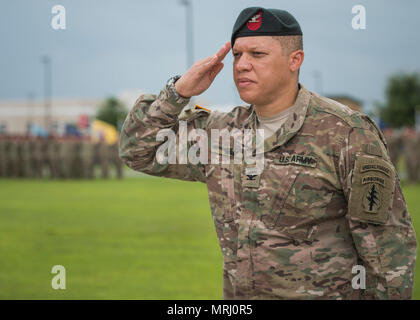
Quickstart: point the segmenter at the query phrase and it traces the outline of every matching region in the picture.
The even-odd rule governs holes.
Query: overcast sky
[[[158,93],[171,75],[182,74],[186,69],[186,18],[185,9],[178,0],[122,0],[118,1],[104,0],[14,0],[0,2],[0,31],[1,45],[0,56],[0,99],[24,99],[32,92],[38,100],[43,97],[43,71],[39,56],[47,54],[51,57],[53,69],[53,97],[60,98],[74,97],[99,98],[117,94],[130,88],[143,92]],[[420,71],[420,59],[419,24],[420,0],[371,0],[363,1],[339,0],[252,1],[232,0],[193,0],[194,24],[194,55],[196,59],[205,57],[214,53],[230,38],[233,25],[242,8],[253,6],[284,9],[292,13],[300,23],[304,36],[305,59],[301,71],[301,83],[309,89],[324,94],[346,94],[361,100],[368,110],[375,101],[383,100],[387,76],[399,71],[407,72]],[[232,80],[232,58],[230,54],[225,61],[225,67],[211,88],[202,95],[201,99],[215,105],[227,104],[232,105],[242,104]],[[66,8],[66,30],[54,30],[51,26],[51,8],[58,3]],[[356,30],[352,29],[352,6],[362,4],[366,10],[366,30]],[[316,82],[314,74],[318,71],[322,74],[322,85]]]

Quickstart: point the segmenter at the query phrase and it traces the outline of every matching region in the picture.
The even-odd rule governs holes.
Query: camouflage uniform
[[[107,155],[110,163],[114,165],[116,170],[116,177],[119,179],[123,178],[122,177],[122,164],[118,154],[118,144],[110,144],[112,145],[107,145]]]
[[[7,156],[8,170],[9,173],[8,176],[15,177],[19,177],[21,172],[20,167],[20,147],[19,143],[20,143],[16,137],[12,137],[10,140],[9,145]]]
[[[418,151],[417,146],[419,145],[417,136],[413,132],[413,134],[405,137],[404,141],[405,153],[404,151],[405,157],[405,161],[407,172],[407,180],[411,183],[415,183],[419,181],[419,164]]]
[[[399,158],[402,154],[403,140],[401,136],[397,131],[393,130],[392,131],[389,135],[385,137],[387,141],[390,158],[392,162],[397,169],[398,166],[398,162]]]
[[[59,159],[59,150],[60,142],[56,138],[52,137],[48,137],[47,139],[42,139],[39,143],[38,147],[40,151],[37,151],[42,153],[41,157],[41,172],[43,171],[44,165],[48,167],[49,174],[51,179],[56,179],[62,176],[60,166],[61,168],[61,159]]]
[[[97,145],[98,159],[101,169],[101,174],[103,179],[108,179],[109,175],[109,160],[108,147],[106,143],[105,142],[101,142]]]
[[[30,140],[26,138],[24,138],[20,141],[21,149],[21,166],[22,176],[26,178],[32,178],[35,176],[34,171],[32,165],[32,158],[33,154],[32,145]]]
[[[0,136],[0,177],[6,177],[7,175],[6,149],[6,140],[5,138]]]
[[[94,146],[92,142],[90,141],[85,140],[81,142],[81,147],[80,154],[82,161],[82,171],[83,169],[82,177],[85,178],[89,179],[93,179],[94,175]]]
[[[72,153],[71,172],[71,176],[74,178],[83,178],[84,172],[84,163],[82,153],[82,142],[78,137],[76,140],[72,141]]]
[[[77,145],[75,141],[71,138],[67,138],[60,141],[59,158],[61,163],[60,167],[61,177],[65,179],[71,179],[76,177],[76,172],[75,167],[77,155]]]
[[[197,109],[188,109],[181,113],[188,100],[178,96],[171,80],[158,96],[148,94],[140,96],[125,121],[120,138],[120,156],[130,168],[152,175],[206,183],[216,231],[223,256],[223,299],[409,299],[412,295],[417,244],[412,224],[394,167],[390,161],[383,135],[369,118],[334,101],[308,91],[302,85],[296,101],[299,107],[276,133],[264,141],[264,170],[259,176],[251,177],[245,174],[246,163],[233,164],[159,164],[155,157],[157,147],[163,143],[155,140],[159,129],[172,128],[178,135],[179,120],[188,121],[188,131],[194,128],[203,128],[210,135],[210,129],[236,128],[243,129],[256,129],[256,114],[253,106],[240,106],[227,113]],[[352,289],[352,267],[363,264],[366,271],[366,290]]]
[[[43,150],[43,142],[40,138],[36,138],[33,142],[33,164],[35,173],[35,177],[40,178],[44,177],[43,176],[43,159],[44,155]]]
[[[6,136],[4,140],[4,144],[3,148],[4,152],[4,160],[3,169],[5,173],[4,175],[5,177],[9,177],[13,176],[12,171],[11,161],[12,155],[12,142],[11,138]]]

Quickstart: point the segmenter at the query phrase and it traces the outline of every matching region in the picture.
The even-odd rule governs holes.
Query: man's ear
[[[292,52],[289,57],[289,68],[291,72],[295,72],[298,71],[303,62],[304,58],[304,54],[303,50],[298,50],[293,52]]]

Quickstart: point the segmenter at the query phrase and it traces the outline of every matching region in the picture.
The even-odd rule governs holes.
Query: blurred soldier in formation
[[[107,155],[110,163],[115,166],[116,170],[116,175],[118,179],[121,179],[122,177],[122,163],[120,157],[119,159],[118,150],[118,144],[116,143],[108,145],[107,146]]]
[[[82,144],[81,139],[73,137],[70,140],[72,152],[71,167],[71,178],[74,178],[79,179],[83,177],[84,170],[83,169],[84,164],[83,161],[81,154],[81,146]]]
[[[403,141],[402,136],[400,132],[395,130],[392,128],[387,128],[383,130],[384,135],[388,143],[389,152],[391,160],[397,170],[399,166],[397,166],[399,158],[402,153],[403,149]]]
[[[96,163],[100,164],[101,170],[101,175],[103,179],[109,179],[109,173],[110,165],[115,166],[116,174],[117,178],[122,179],[122,163],[118,155],[118,143],[108,144],[102,141],[95,144],[95,155]]]
[[[21,172],[20,173],[20,177],[30,178],[34,177],[34,171],[32,165],[32,155],[31,142],[28,137],[24,136],[19,138],[19,143],[20,159],[20,164],[19,164]]]
[[[6,177],[7,172],[6,163],[6,137],[2,135],[0,135],[0,177]]]
[[[94,179],[94,168],[96,164],[100,165],[103,178],[109,178],[109,165],[115,165],[118,178],[122,178],[122,163],[118,156],[118,148],[117,144],[108,144],[104,142],[95,143],[88,137],[83,138],[77,137],[55,137],[51,135],[45,139],[40,137],[18,136],[4,135],[0,137],[0,177],[43,178],[46,169],[47,171],[47,177],[53,179]]]
[[[10,163],[11,155],[11,139],[13,139],[9,136],[4,136],[3,141],[3,145],[2,150],[4,150],[4,162],[3,166],[4,174],[5,177],[10,177],[11,175],[11,167]]]
[[[93,146],[93,166],[94,168],[99,165],[100,165],[100,143],[96,141],[94,141],[92,142]]]
[[[101,169],[101,174],[103,179],[108,179],[109,175],[109,168],[108,153],[108,149],[106,143],[101,141],[98,145],[97,147],[98,149],[98,156],[99,162]]]
[[[14,142],[15,140],[14,146],[17,159],[15,164],[16,168],[16,176],[19,177],[23,177],[24,175],[24,168],[23,151],[22,144],[23,138],[19,136],[16,136]]]
[[[81,142],[80,149],[80,156],[82,172],[82,177],[85,178],[89,179],[93,179],[94,175],[94,146],[89,137],[86,137],[88,138],[84,138]]]
[[[11,136],[9,140],[7,156],[7,168],[10,177],[18,177],[19,175],[19,166],[18,168],[19,157],[18,138],[14,136]]]
[[[67,179],[72,178],[73,169],[73,165],[75,161],[75,143],[69,138],[64,138],[61,140],[59,152],[59,157],[61,165],[61,178]]]
[[[407,128],[404,132],[404,152],[407,174],[407,179],[409,183],[415,183],[419,181],[419,175],[420,163],[419,158],[420,154],[419,153],[419,149],[420,145],[419,138],[416,134],[415,130],[411,128]]]
[[[20,143],[21,147],[21,154],[23,163],[22,164],[22,176],[26,178],[35,178],[36,176],[36,170],[34,160],[34,149],[35,145],[34,143],[34,139],[29,136],[23,136]]]
[[[49,173],[49,178],[54,179],[61,178],[60,162],[59,155],[60,144],[55,137],[50,135],[45,139],[41,140],[38,147],[41,152],[41,158],[42,168],[47,166]]]
[[[35,137],[32,141],[33,145],[33,149],[32,161],[34,170],[34,174],[36,178],[42,178],[43,176],[43,168],[42,164],[43,156],[43,152],[42,148],[43,146],[43,142],[41,138],[39,137]]]

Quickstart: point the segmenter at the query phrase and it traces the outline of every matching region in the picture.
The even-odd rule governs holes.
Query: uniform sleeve
[[[180,112],[188,104],[189,100],[178,95],[172,85],[168,83],[162,90],[158,96],[149,94],[140,96],[126,118],[122,128],[119,143],[119,154],[122,161],[134,170],[151,175],[191,181],[198,181],[205,182],[205,172],[203,163],[193,164],[184,157],[186,153],[184,145],[189,148],[194,141],[187,141],[187,133],[194,129],[206,129],[210,114],[209,110],[201,109],[190,109]],[[167,161],[158,160],[159,150],[167,150],[162,155],[168,157]],[[157,139],[159,132],[166,132],[163,139]],[[171,160],[168,154],[176,154],[176,161]],[[175,143],[175,149],[169,148],[169,143]],[[171,140],[168,131],[173,137],[177,140]]]
[[[339,172],[344,194],[348,204],[347,219],[354,244],[358,257],[358,264],[364,266],[366,278],[366,287],[361,293],[363,299],[411,299],[414,283],[414,275],[417,247],[417,242],[412,223],[395,169],[390,160],[384,139],[381,139],[381,134],[373,123],[365,128],[352,128],[344,142],[339,159]]]

